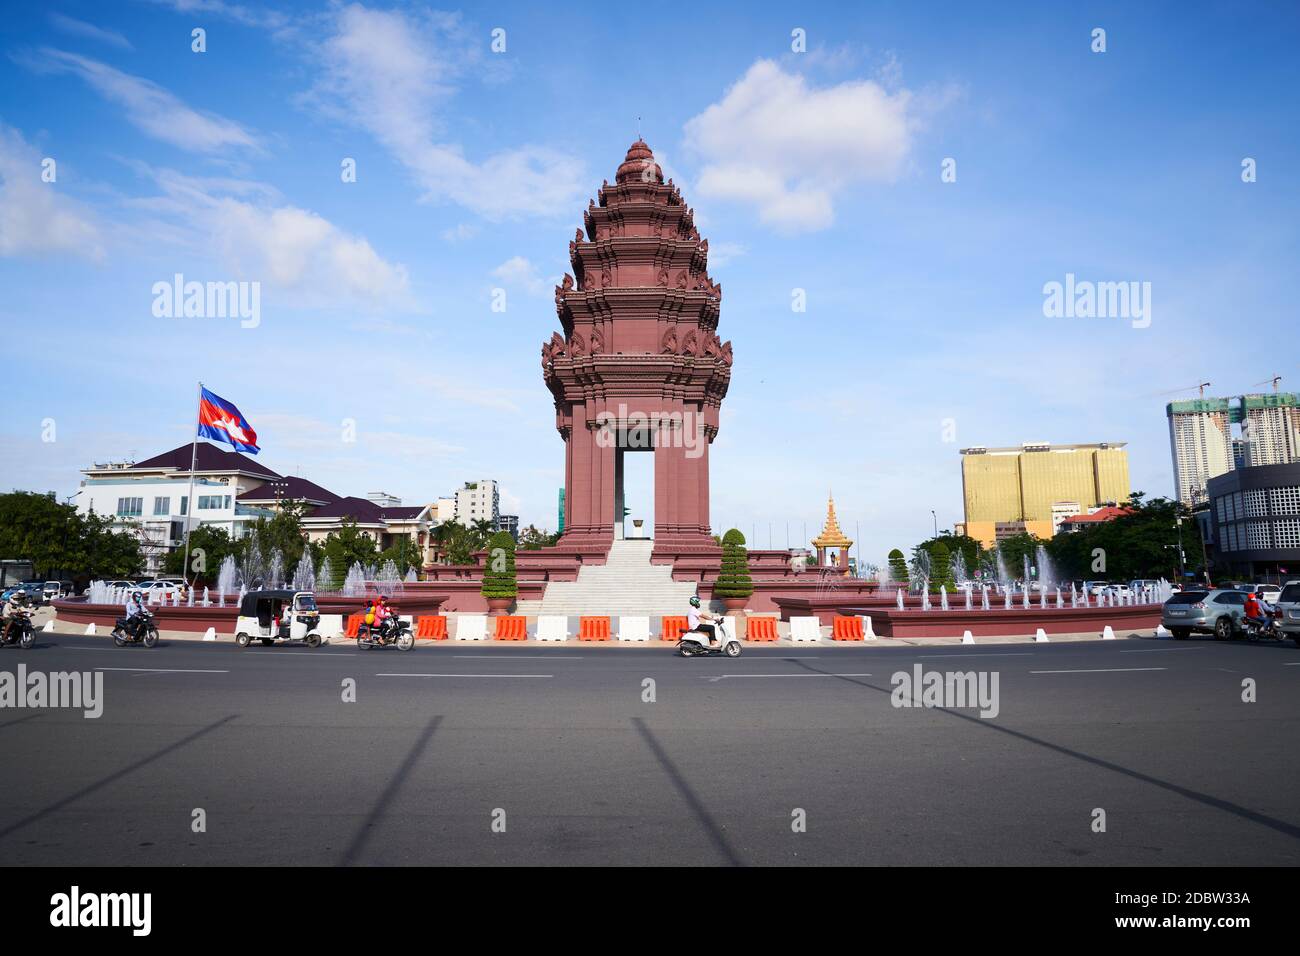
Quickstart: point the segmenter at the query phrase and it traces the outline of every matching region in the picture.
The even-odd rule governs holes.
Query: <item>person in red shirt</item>
[[[380,595],[376,600],[373,606],[373,610],[375,621],[375,627],[382,638],[386,638],[393,613],[384,596]]]

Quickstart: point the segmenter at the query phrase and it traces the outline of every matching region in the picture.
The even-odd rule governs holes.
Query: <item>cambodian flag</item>
[[[197,435],[214,441],[230,443],[237,451],[257,454],[259,450],[256,433],[234,404],[223,399],[206,389],[201,388]]]

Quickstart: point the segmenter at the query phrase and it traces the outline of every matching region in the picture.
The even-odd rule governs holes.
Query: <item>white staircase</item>
[[[696,591],[694,583],[672,581],[670,565],[651,565],[650,559],[653,543],[650,539],[614,540],[605,566],[586,565],[581,568],[575,582],[550,582],[541,601],[518,602],[515,613],[522,615],[633,615],[656,616],[668,614],[685,614],[689,599]]]

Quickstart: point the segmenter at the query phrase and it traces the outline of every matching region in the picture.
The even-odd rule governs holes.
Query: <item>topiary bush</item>
[[[713,589],[714,597],[740,599],[750,597],[754,590],[747,562],[747,551],[743,534],[739,530],[732,528],[722,537],[722,548],[721,571]]]
[[[929,550],[931,561],[931,573],[929,585],[930,591],[937,593],[941,585],[951,592],[955,586],[951,566],[951,554],[945,543],[937,542]]]
[[[906,560],[902,552],[898,549],[894,549],[889,552],[888,559],[891,581],[906,586],[909,582],[909,573]]]
[[[484,598],[495,599],[515,598],[517,594],[517,586],[515,560],[515,540],[508,531],[498,531],[488,540],[488,553],[480,592]]]

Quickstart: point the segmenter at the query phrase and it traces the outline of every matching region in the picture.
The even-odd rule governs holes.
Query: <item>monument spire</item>
[[[701,237],[679,188],[666,178],[649,145],[641,138],[638,116],[638,135],[615,172],[613,185],[606,179],[583,213],[583,224],[568,246],[573,270],[554,291],[560,329],[542,347],[543,375],[555,403],[557,429],[566,443],[566,490],[565,545],[604,551],[623,528],[623,455],[634,452],[654,453],[654,556],[665,564],[687,554],[716,554],[709,521],[709,447],[718,431],[720,407],[730,382],[732,347],[717,336],[722,289],[708,274],[708,242]]]

